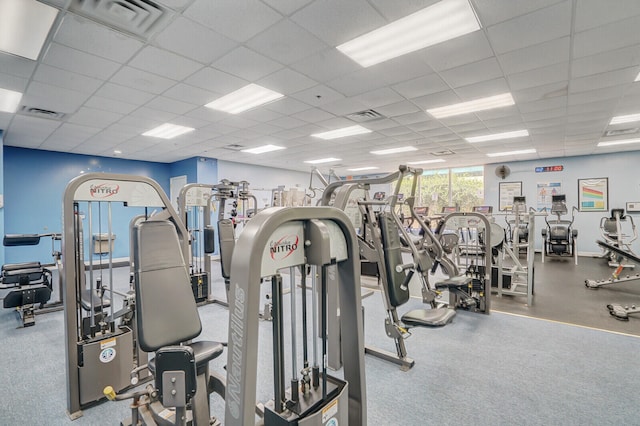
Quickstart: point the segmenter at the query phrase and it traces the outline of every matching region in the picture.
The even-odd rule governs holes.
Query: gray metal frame
[[[63,291],[66,347],[65,346],[66,366],[67,414],[72,420],[82,416],[81,389],[78,361],[78,331],[79,327],[77,282],[84,279],[85,264],[79,265],[77,260],[83,258],[75,253],[75,228],[74,203],[81,201],[101,201],[126,202],[130,205],[144,207],[141,203],[145,196],[157,197],[153,207],[157,207],[157,204],[163,205],[163,210],[154,215],[153,219],[161,220],[168,219],[175,223],[185,259],[188,255],[188,234],[180,218],[172,206],[164,191],[157,182],[147,177],[119,174],[97,173],[89,173],[77,177],[69,182],[64,192],[62,210],[62,257],[61,268],[59,272]],[[112,200],[99,198],[100,194],[93,200],[91,187],[107,184],[119,186]],[[147,194],[137,193],[132,187],[147,191]],[[77,272],[82,270],[82,276]]]
[[[233,256],[231,271],[230,308],[230,323],[228,341],[227,382],[225,421],[226,426],[247,426],[255,423],[257,363],[258,351],[258,327],[261,278],[275,274],[278,269],[295,265],[291,262],[279,264],[264,263],[265,248],[268,258],[270,239],[276,231],[281,232],[282,227],[302,225],[304,229],[304,241],[300,241],[305,256],[302,263],[321,265],[337,262],[342,321],[341,326],[342,339],[347,343],[348,350],[343,353],[344,377],[348,384],[349,426],[366,425],[366,393],[364,363],[363,319],[361,313],[361,303],[358,243],[354,230],[347,216],[337,209],[326,207],[303,207],[299,208],[272,208],[262,211],[249,222],[238,240],[236,249],[244,256]],[[335,244],[334,238],[344,239],[346,250],[345,256],[348,261],[340,261],[329,246]],[[342,235],[331,235],[327,222],[334,222]]]

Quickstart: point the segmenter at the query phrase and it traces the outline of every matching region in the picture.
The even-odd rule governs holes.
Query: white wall
[[[485,204],[494,206],[494,212],[498,212],[498,202],[499,182],[510,182],[521,181],[528,207],[536,207],[537,183],[552,182],[561,182],[563,191],[566,196],[568,206],[578,206],[578,179],[608,177],[608,208],[625,208],[628,201],[640,201],[640,151],[538,160],[532,161],[496,163],[485,166]],[[577,212],[574,227],[579,230],[578,242],[578,253],[588,255],[602,252],[595,241],[602,238],[599,223],[601,218],[610,212]],[[540,231],[545,225],[544,218],[538,217],[536,221],[536,249],[542,248],[542,239]],[[561,172],[535,173],[535,167],[562,165],[565,169]],[[495,175],[495,168],[503,164],[511,168],[511,174],[503,180]],[[640,214],[634,213],[632,218],[640,227]],[[638,239],[633,245],[634,251],[639,252],[640,243]],[[505,222],[503,217],[497,216],[496,221],[504,226]]]

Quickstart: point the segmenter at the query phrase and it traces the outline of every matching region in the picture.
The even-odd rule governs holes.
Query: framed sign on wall
[[[579,211],[584,212],[594,211],[599,212],[608,211],[608,178],[589,178],[587,179],[578,179],[578,197]]]
[[[522,196],[522,182],[499,182],[499,211],[511,210],[513,205],[513,196]]]

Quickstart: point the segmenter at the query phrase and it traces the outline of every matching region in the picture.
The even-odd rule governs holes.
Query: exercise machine
[[[258,310],[260,299],[260,282],[269,276],[272,286],[273,308],[272,336],[273,348],[273,399],[264,404],[263,418],[257,423],[267,426],[292,425],[327,426],[339,425],[366,426],[366,390],[364,360],[363,325],[359,284],[358,245],[354,229],[345,213],[329,207],[272,208],[261,211],[247,225],[237,242],[237,248],[244,256],[233,256],[231,268],[230,308],[227,360],[227,386],[225,398],[225,426],[247,426],[256,424],[256,394],[258,370]],[[302,274],[300,286],[302,313],[298,315],[296,285],[291,287],[291,350],[284,350],[284,317],[281,270],[306,269],[306,264],[322,270],[319,286],[312,278],[312,334],[308,332],[308,307],[306,273]],[[340,334],[344,343],[342,356],[344,363],[343,378],[334,377],[327,372],[328,317],[333,316],[328,306],[328,291],[331,286],[339,293]],[[291,357],[289,364],[291,369],[290,386],[286,389],[285,358],[289,353]],[[297,340],[299,328],[302,328],[302,364],[299,358]],[[329,268],[333,268],[337,276],[335,287],[329,284]],[[317,348],[318,335],[322,341],[320,354]],[[308,359],[310,343],[312,358]]]
[[[630,245],[638,238],[638,233],[632,216],[625,214],[625,210],[621,208],[616,208],[611,210],[610,216],[601,218],[600,225],[601,233],[605,243],[619,248],[627,252],[634,253]],[[602,257],[607,259],[609,266],[616,268],[620,265],[618,259],[619,255],[615,251],[604,249]],[[623,267],[633,268],[635,265],[631,263],[627,264],[622,263]],[[628,233],[629,229],[624,229],[630,227],[631,233]]]
[[[505,215],[505,220],[507,225],[506,236],[506,240],[516,252],[519,256],[520,252],[520,248],[526,248],[528,244],[530,232],[529,223],[529,219],[525,196],[514,196],[511,211]]]
[[[607,307],[609,313],[617,319],[624,321],[628,321],[630,315],[636,314],[640,313],[640,307],[635,304],[630,305],[614,304],[608,304]],[[622,249],[620,247],[601,241],[597,241],[597,244],[604,249],[617,254],[621,258],[628,259],[640,265],[640,258],[632,252]],[[617,282],[635,280],[640,279],[640,274],[634,274],[637,275],[633,278],[622,279],[618,276],[614,276],[605,283],[600,285],[611,284]]]
[[[215,393],[224,398],[225,377],[210,373],[208,362],[222,355],[223,344],[211,341],[191,341],[201,333],[202,327],[195,300],[191,293],[190,279],[176,227],[170,220],[160,220],[152,217],[135,225],[133,235],[133,252],[135,292],[137,309],[136,324],[141,349],[156,356],[145,365],[139,366],[132,371],[132,376],[145,367],[154,376],[154,383],[146,385],[143,389],[118,394],[112,386],[104,387],[103,394],[110,400],[134,399],[131,405],[131,418],[121,423],[128,425],[188,425],[221,425],[220,421],[210,415],[210,394]]]
[[[3,297],[3,308],[15,309],[21,322],[22,327],[27,327],[35,325],[35,315],[50,312],[62,310],[61,287],[59,292],[57,301],[50,302],[53,290],[52,271],[37,261],[2,265],[0,276],[0,289],[7,289],[11,290]],[[52,255],[54,259],[54,266],[58,264],[60,257],[60,252],[55,249],[55,242],[61,239],[60,234],[51,233],[47,234],[8,234],[4,236],[3,243],[4,247],[27,246],[38,245],[43,237],[51,237],[52,245]]]
[[[183,259],[188,258],[188,233],[165,193],[157,182],[146,177],[103,173],[89,173],[78,176],[69,182],[64,192],[62,209],[63,217],[62,250],[60,277],[63,289],[67,402],[67,414],[72,419],[80,417],[84,409],[104,399],[103,388],[110,384],[116,393],[128,389],[134,384],[148,379],[148,371],[141,367],[147,364],[147,354],[140,347],[135,327],[137,310],[132,310],[133,305],[116,313],[113,304],[114,296],[127,300],[127,295],[114,290],[114,264],[111,249],[106,259],[101,255],[96,262],[89,249],[88,265],[85,261],[85,221],[88,235],[92,235],[95,227],[100,235],[105,227],[109,240],[113,234],[112,216],[114,211],[119,215],[129,212],[134,219],[131,224],[150,217],[149,208],[157,212],[152,216],[157,220],[169,219],[175,228],[179,239]],[[137,268],[136,259],[132,259],[133,267]]]
[[[577,209],[574,205],[571,210],[571,220],[561,219],[561,216],[565,215],[569,212],[566,203],[566,196],[563,194],[559,195],[552,195],[552,203],[550,211],[551,215],[556,215],[556,219],[550,220],[545,216],[546,229],[540,230],[543,238],[542,263],[545,263],[545,257],[555,256],[560,257],[573,257],[575,265],[578,265],[578,255],[576,245],[578,230],[572,227]]]

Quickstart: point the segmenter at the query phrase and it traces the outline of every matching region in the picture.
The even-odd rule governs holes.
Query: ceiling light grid
[[[274,91],[252,83],[213,101],[205,105],[205,107],[233,114],[237,114],[274,101],[284,97],[284,95]]]

